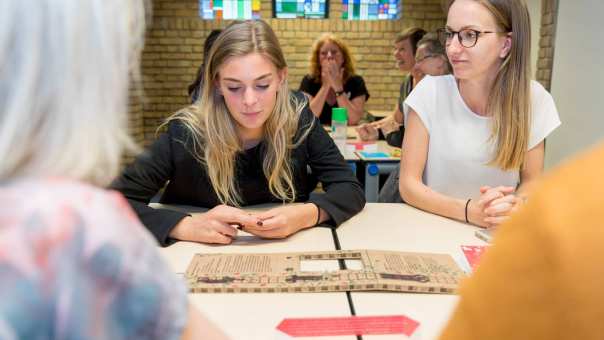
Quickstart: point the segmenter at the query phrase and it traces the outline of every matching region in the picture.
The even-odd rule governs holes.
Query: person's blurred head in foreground
[[[88,338],[127,339],[224,339],[223,335],[188,305],[185,287],[159,256],[154,242],[121,195],[94,187],[107,185],[119,170],[122,153],[127,148],[135,148],[127,132],[127,116],[128,88],[133,78],[136,83],[140,52],[143,41],[145,12],[143,0],[1,0],[0,6],[0,192],[0,339]]]
[[[0,154],[2,158],[0,165],[0,181],[6,181],[17,177],[58,176],[82,180],[99,185],[106,185],[117,173],[124,148],[132,144],[127,132],[127,107],[130,70],[137,70],[144,29],[144,9],[141,1],[94,1],[64,0],[59,2],[26,0],[20,1],[4,0],[0,5]]]

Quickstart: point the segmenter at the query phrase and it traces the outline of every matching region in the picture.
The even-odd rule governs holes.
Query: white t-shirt
[[[429,133],[428,156],[423,175],[423,183],[437,192],[450,196],[461,198],[477,197],[481,186],[487,185],[492,187],[502,185],[515,187],[519,182],[519,171],[504,171],[494,166],[487,165],[493,157],[495,150],[494,142],[489,142],[492,118],[477,115],[469,109],[461,97],[455,78],[451,75],[434,77],[426,76],[409,95],[404,103],[405,122],[410,108],[416,112]],[[552,96],[538,83],[531,80],[531,124],[528,148],[530,150],[546,138],[561,123]]]

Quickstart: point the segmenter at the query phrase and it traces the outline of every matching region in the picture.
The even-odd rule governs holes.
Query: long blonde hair
[[[531,114],[531,97],[530,78],[531,70],[529,61],[530,51],[530,20],[528,10],[523,0],[476,0],[492,13],[500,31],[510,32],[512,39],[511,49],[501,64],[492,87],[486,109],[493,117],[491,140],[496,142],[495,155],[489,163],[504,170],[516,170],[521,168],[527,151],[530,134]],[[453,4],[454,0],[449,2],[448,9]]]
[[[243,56],[253,53],[259,53],[272,62],[279,71],[284,70],[287,66],[277,38],[270,26],[261,20],[233,22],[221,33],[212,46],[204,72],[204,82],[199,102],[173,115],[168,121],[181,121],[187,129],[192,140],[192,153],[196,160],[206,168],[212,186],[222,204],[238,206],[243,202],[235,182],[235,161],[237,153],[243,152],[243,146],[236,132],[236,124],[227,107],[223,97],[219,94],[216,84],[219,69],[229,58]],[[301,111],[306,103],[293,97],[289,92],[287,80],[285,78],[278,90],[276,102],[271,114],[264,124],[264,138],[266,153],[263,162],[263,172],[267,180],[271,194],[285,202],[292,202],[296,199],[291,163],[291,150],[306,137],[312,125],[294,142]]]

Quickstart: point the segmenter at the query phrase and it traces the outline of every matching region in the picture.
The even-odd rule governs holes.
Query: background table
[[[379,183],[380,175],[388,175],[393,171],[397,170],[400,162],[400,156],[397,157],[392,155],[394,150],[398,148],[391,147],[386,141],[380,140],[376,142],[377,144],[377,151],[389,155],[385,157],[372,157],[368,158],[357,152],[359,159],[363,162],[362,164],[365,174],[364,185],[365,195],[367,202],[377,202],[379,194]]]
[[[462,256],[460,245],[484,245],[487,244],[473,235],[478,228],[466,224],[425,212],[404,204],[369,203],[362,212],[340,226],[336,231],[341,249],[372,249],[417,252],[446,253],[459,260]],[[356,292],[351,292],[352,302],[357,315],[387,315],[402,314],[420,321],[421,339],[435,339],[445,325],[457,301],[457,295],[445,295],[410,293]],[[380,336],[363,336],[364,340],[400,339],[400,337]]]

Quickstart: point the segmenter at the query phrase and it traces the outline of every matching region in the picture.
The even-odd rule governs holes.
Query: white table
[[[283,318],[351,316],[346,294],[342,293],[273,293],[209,294],[190,294],[190,301],[212,321],[233,339],[259,340],[288,339],[286,335],[275,329]],[[210,245],[188,242],[178,242],[168,247],[159,249],[175,273],[184,273],[194,254],[199,253],[245,253],[312,251],[335,250],[331,229],[318,227],[304,230],[283,240],[264,240],[241,231],[236,240],[230,245]],[[330,337],[329,339],[347,340],[356,339],[353,335],[342,337]],[[181,207],[176,210],[199,211],[206,210]],[[162,205],[152,205],[157,208]]]
[[[451,254],[456,260],[463,256],[459,245],[483,245],[487,244],[473,235],[477,228],[442,217],[421,211],[405,204],[386,204],[368,203],[363,211],[337,228],[337,235],[342,249],[373,249],[418,252],[445,253]],[[352,301],[357,315],[386,315],[403,314],[420,322],[421,339],[436,339],[439,333],[445,325],[457,301],[457,296],[428,294],[368,292],[352,292]],[[364,340],[400,339],[400,337],[388,336],[363,336]]]

